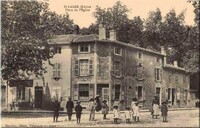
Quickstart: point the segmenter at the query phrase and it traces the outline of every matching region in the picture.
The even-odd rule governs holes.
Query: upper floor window
[[[90,51],[90,46],[88,45],[79,45],[79,52],[82,53],[89,53]]]
[[[143,60],[143,53],[139,52],[137,54],[137,58],[141,60]]]
[[[143,79],[144,73],[144,68],[142,64],[140,62],[137,66],[137,72],[136,70],[137,76],[138,79]]]
[[[115,47],[114,50],[114,54],[116,55],[120,55],[121,57],[122,53],[122,49],[118,47]]]
[[[122,63],[119,61],[114,61],[113,63],[113,67],[114,75],[119,77],[122,76]]]
[[[53,78],[60,78],[61,76],[61,63],[55,63],[53,66]]]
[[[175,83],[178,84],[178,76],[175,76]]]
[[[54,50],[55,48],[55,53],[56,53],[60,54],[61,52],[61,47],[55,47]]]
[[[75,70],[74,68],[75,72],[75,75],[86,76],[94,74],[93,73],[93,61],[89,59],[78,59],[80,60],[75,60]]]
[[[161,63],[161,59],[158,57],[156,57],[156,61],[157,63]]]
[[[169,83],[173,82],[172,81],[172,75],[169,75]]]
[[[162,69],[159,68],[155,68],[154,71],[155,80],[160,81],[162,81]]]
[[[184,73],[183,78],[183,83],[186,83],[186,75]]]

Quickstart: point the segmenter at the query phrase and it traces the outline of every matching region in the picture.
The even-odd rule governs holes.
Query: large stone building
[[[170,106],[177,107],[177,94],[179,94],[181,105],[181,107],[188,106],[193,106],[190,101],[190,86],[189,75],[185,69],[179,67],[176,60],[173,65],[166,64],[166,57],[165,48],[161,46],[161,51],[157,52],[121,42],[116,40],[116,32],[113,30],[110,31],[110,38],[106,39],[106,29],[100,25],[99,30],[99,35],[92,34],[90,35],[80,35],[76,33],[67,35],[59,35],[49,41],[49,45],[56,50],[56,55],[49,61],[53,64],[51,66],[48,61],[43,65],[47,67],[48,73],[44,75],[43,79],[33,79],[32,85],[25,88],[29,88],[30,91],[22,90],[20,94],[26,99],[30,101],[30,94],[34,102],[36,108],[43,108],[45,100],[49,99],[49,100],[57,98],[62,101],[61,105],[64,109],[68,97],[71,96],[74,101],[79,100],[81,101],[83,106],[86,106],[90,98],[93,98],[98,95],[101,95],[103,99],[107,100],[111,109],[115,98],[120,100],[122,109],[126,106],[130,106],[132,98],[135,97],[140,101],[140,106],[143,108],[148,108],[151,106],[154,95],[159,96],[160,103],[165,100],[168,100]],[[16,93],[9,95],[12,99],[18,99],[18,89],[15,89]]]

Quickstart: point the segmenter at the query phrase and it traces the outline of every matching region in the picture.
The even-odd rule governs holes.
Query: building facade
[[[89,99],[100,95],[104,101],[106,99],[111,110],[115,99],[120,100],[122,110],[126,106],[130,106],[132,98],[135,97],[139,100],[139,105],[143,108],[147,108],[151,107],[153,98],[156,94],[159,98],[161,104],[162,101],[168,100],[171,107],[178,107],[177,100],[180,100],[181,107],[190,106],[194,106],[190,102],[190,86],[189,75],[186,70],[177,66],[177,62],[175,61],[173,66],[166,63],[166,55],[164,47],[161,47],[161,51],[157,52],[121,42],[116,40],[116,33],[114,30],[110,31],[110,38],[106,39],[106,32],[104,26],[99,26],[99,35],[92,34],[88,35],[71,34],[67,35],[59,35],[53,39],[49,40],[49,45],[56,50],[56,54],[49,62],[45,62],[44,66],[47,67],[48,74],[47,72],[42,79],[33,79],[33,83],[31,91],[32,92],[34,104],[39,108],[43,107],[46,99],[57,99],[61,101],[61,106],[65,109],[66,102],[69,95],[75,101],[80,100],[83,106],[87,106]],[[42,95],[40,99],[37,98],[38,95]]]

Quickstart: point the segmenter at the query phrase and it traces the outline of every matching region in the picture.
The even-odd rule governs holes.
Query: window
[[[61,51],[61,47],[55,47],[55,53],[59,53],[60,55]]]
[[[79,84],[79,99],[82,100],[88,100],[89,96],[89,84]]]
[[[17,86],[17,99],[20,100],[25,100],[25,86]]]
[[[88,45],[79,45],[79,52],[82,53],[89,53],[90,51],[90,46]]]
[[[61,63],[55,63],[53,66],[53,78],[60,78],[61,76]]]
[[[122,85],[115,85],[115,99],[120,99],[120,86]]]
[[[114,71],[114,75],[119,77],[122,76],[122,63],[119,61],[114,61],[113,69]]]
[[[141,52],[137,52],[139,53],[136,55],[138,55],[138,59],[143,60],[143,54]]]
[[[170,87],[169,89],[168,87],[168,100],[172,99],[170,98],[171,96],[170,97],[171,91]]]
[[[161,62],[161,59],[158,57],[156,57],[156,62],[159,63]]]
[[[183,78],[183,83],[186,83],[186,75],[184,73]]]
[[[86,76],[94,74],[93,73],[93,60],[91,59],[78,59],[80,60],[76,59],[75,60],[75,64],[74,71],[76,76]]]
[[[138,100],[142,100],[143,93],[142,89],[143,91],[142,86],[138,86],[137,88]]]
[[[115,47],[114,50],[114,54],[116,55],[120,55],[121,57],[122,53],[122,49],[118,47]]]
[[[155,72],[154,70],[155,76],[155,80],[160,81],[162,80],[162,70],[159,68],[155,68]]]
[[[178,76],[175,76],[175,83],[178,84]]]
[[[172,81],[172,77],[173,76],[169,75],[169,83],[173,82]]]
[[[137,78],[139,79],[143,79],[144,73],[144,68],[140,62],[137,66]]]
[[[80,61],[80,76],[87,76],[89,73],[89,60],[87,59],[78,60]]]

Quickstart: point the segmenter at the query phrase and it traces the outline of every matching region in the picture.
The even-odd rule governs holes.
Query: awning
[[[11,87],[20,86],[33,87],[33,80],[10,80],[9,83],[10,88]]]

